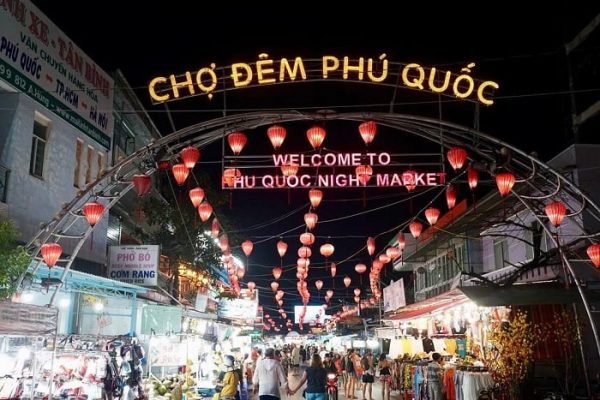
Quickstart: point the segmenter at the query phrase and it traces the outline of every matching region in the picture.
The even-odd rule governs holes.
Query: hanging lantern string
[[[411,218],[393,227],[374,236],[375,239],[381,236],[391,232],[399,230],[403,230],[412,222],[416,220],[416,217],[411,217]],[[441,188],[435,196],[423,207],[421,209],[416,215],[419,215],[432,205],[435,200],[444,194],[445,194],[446,186],[441,186]],[[347,258],[338,262],[338,266],[343,263],[347,262],[351,259],[355,258],[358,254],[366,248],[366,244],[365,244]],[[434,186],[427,190],[414,195],[406,199],[407,200],[414,198],[418,195],[426,193],[437,188],[438,187]],[[463,171],[448,182],[448,184],[452,184],[461,177],[465,173]]]
[[[426,194],[430,192],[430,191],[434,191],[437,187],[433,186],[425,190],[415,194],[392,203],[384,205],[371,209],[362,211],[352,214],[340,217],[327,220],[320,221],[321,224],[335,222],[342,220],[348,219],[378,211],[401,204],[412,199]],[[303,224],[279,233],[270,236],[256,242],[255,244],[266,242],[275,238],[280,237],[286,234],[297,230],[306,226]],[[381,234],[387,233],[386,231]]]
[[[189,241],[191,247],[194,253],[194,258],[198,257],[196,246],[195,246],[190,233],[187,226],[186,221],[183,215],[179,202],[175,202],[176,204],[177,210],[181,219],[182,224],[184,228]],[[170,189],[174,199],[175,197],[176,199],[176,195],[171,178],[169,173],[168,172],[166,173],[169,184]]]

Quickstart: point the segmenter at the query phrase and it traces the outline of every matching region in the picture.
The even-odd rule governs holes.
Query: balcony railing
[[[11,170],[7,167],[1,164],[0,165],[0,202],[5,203],[6,203],[7,197],[7,192],[10,174]]]

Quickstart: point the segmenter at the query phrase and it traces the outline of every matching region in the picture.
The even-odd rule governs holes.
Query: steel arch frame
[[[479,169],[493,176],[498,169],[506,169],[512,171],[524,185],[516,185],[511,192],[535,217],[559,250],[560,257],[572,278],[582,299],[595,339],[597,350],[600,356],[600,340],[586,296],[566,252],[564,248],[583,239],[588,240],[600,236],[599,232],[588,234],[581,228],[582,234],[565,243],[559,244],[548,225],[543,209],[543,200],[555,196],[559,198],[570,208],[580,209],[578,217],[586,213],[600,222],[600,207],[573,183],[542,161],[507,143],[482,132],[452,123],[422,116],[390,113],[362,112],[322,114],[293,111],[277,112],[264,111],[227,116],[200,123],[181,129],[153,142],[123,159],[80,193],[57,214],[54,219],[46,223],[27,245],[28,253],[37,260],[34,268],[38,269],[42,261],[39,252],[41,245],[49,241],[79,240],[73,252],[68,258],[59,260],[64,265],[65,269],[50,301],[53,303],[78,252],[94,228],[90,227],[83,232],[74,234],[69,231],[77,220],[82,218],[81,208],[85,202],[98,198],[108,200],[107,209],[111,207],[133,187],[131,180],[136,173],[154,174],[159,154],[166,154],[162,159],[174,159],[181,148],[191,145],[201,148],[223,138],[226,134],[235,130],[249,131],[268,124],[304,121],[353,121],[360,122],[369,119],[381,125],[417,136],[446,148],[460,146],[466,149],[470,159]],[[510,161],[504,165],[497,165],[502,158],[500,151],[510,151]]]

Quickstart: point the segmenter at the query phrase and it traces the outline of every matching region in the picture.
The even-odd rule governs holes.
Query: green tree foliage
[[[189,198],[188,190],[196,186],[195,182],[182,187],[177,187],[172,178],[170,180],[164,175],[159,177],[160,181],[159,189],[166,202],[156,198],[150,198],[144,202],[144,211],[148,219],[148,223],[158,227],[156,231],[145,236],[144,241],[161,245],[163,254],[169,257],[172,269],[176,269],[179,261],[185,261],[199,268],[217,266],[220,262],[221,251],[219,247],[211,237],[205,233],[210,232],[212,219],[203,223]],[[207,175],[197,173],[199,186],[204,189],[206,198],[213,207],[222,226],[229,226],[222,210],[227,205],[227,197],[214,191]],[[233,245],[235,239],[229,234],[230,245]],[[189,176],[188,183],[193,178]]]
[[[26,271],[31,259],[22,246],[18,246],[16,241],[18,236],[18,232],[14,225],[11,221],[0,221],[0,299],[10,298],[17,291],[16,284],[19,276]]]

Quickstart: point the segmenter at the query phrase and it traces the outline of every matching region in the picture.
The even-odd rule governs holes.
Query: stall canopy
[[[0,304],[0,335],[21,335],[25,336],[34,335],[45,335],[54,334],[56,329],[57,315],[57,309],[53,307],[45,307],[19,303],[13,303],[9,301],[2,301]]]
[[[383,319],[390,320],[409,320],[427,315],[435,312],[439,312],[451,307],[467,302],[468,300],[467,296],[457,289],[452,290],[434,297],[406,306],[387,316]]]
[[[487,307],[512,305],[516,306],[525,305],[556,304],[568,304],[580,302],[580,296],[575,288],[566,289],[563,285],[556,283],[544,283],[541,284],[513,285],[509,287],[473,286],[466,286],[457,288],[467,297],[477,305]]]

